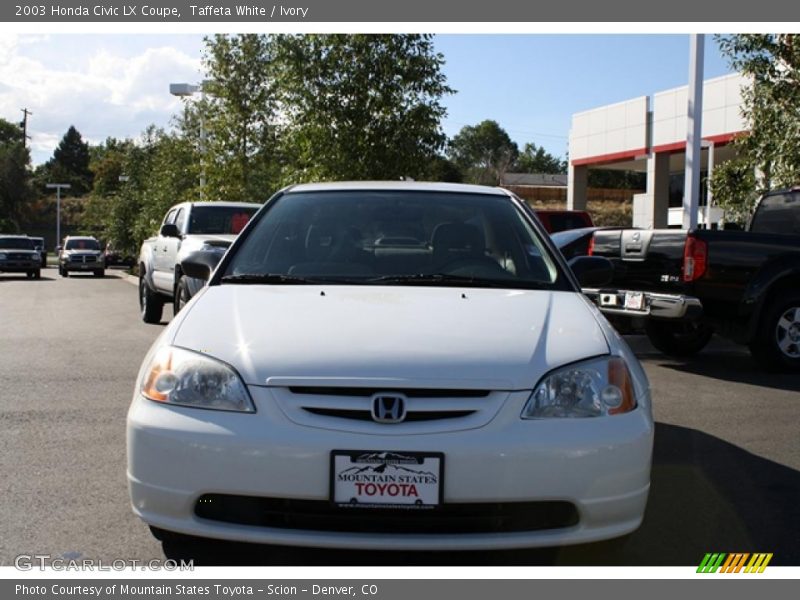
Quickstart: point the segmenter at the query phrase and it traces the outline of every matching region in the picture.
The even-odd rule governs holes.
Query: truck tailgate
[[[685,291],[682,276],[683,253],[687,235],[686,230],[644,230],[624,229],[618,230],[597,231],[594,236],[592,255],[605,257],[611,260],[615,267],[615,277],[610,287],[666,293],[681,293]]]

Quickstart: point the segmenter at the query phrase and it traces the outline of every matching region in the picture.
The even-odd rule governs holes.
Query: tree
[[[273,39],[265,35],[244,34],[240,35],[218,35],[206,39],[204,63],[209,79],[205,86],[205,103],[196,105],[196,111],[204,112],[204,125],[208,135],[205,156],[199,157],[204,161],[208,178],[209,198],[236,201],[263,199],[268,196],[278,176],[277,145],[277,103],[273,73]],[[191,126],[193,121],[186,121],[185,126]]]
[[[529,173],[562,174],[567,172],[567,164],[565,160],[560,159],[549,153],[543,147],[538,147],[532,143],[526,143],[522,152],[519,154],[513,167],[514,172]]]
[[[92,173],[90,169],[90,154],[89,145],[83,141],[82,136],[74,126],[70,126],[55,150],[52,158],[41,168],[37,174],[38,183],[42,185],[49,182],[66,183],[71,184],[70,195],[81,196],[88,192],[92,186]]]
[[[732,67],[750,79],[752,84],[743,90],[742,114],[750,130],[732,142],[738,157],[717,167],[710,182],[715,201],[726,210],[726,218],[732,217],[742,223],[750,212],[758,195],[768,190],[797,184],[800,179],[800,75],[800,36],[793,34],[742,34],[717,37],[721,50],[728,58]]]
[[[501,181],[504,174],[508,172],[517,159],[519,152],[517,145],[511,140],[508,134],[495,120],[485,120],[474,126],[465,126],[460,131],[451,141],[449,147],[449,155],[451,159],[464,173],[467,182],[489,185],[498,185]]]
[[[282,35],[275,38],[278,84],[280,88],[281,113],[285,122],[283,179],[287,182],[308,180],[395,179],[403,176],[420,177],[446,141],[439,122],[447,113],[440,99],[451,92],[441,69],[445,59],[435,51],[430,35]]]
[[[30,173],[29,169],[30,157],[29,152],[22,142],[22,135],[16,124],[0,119],[0,232],[19,231],[21,223],[24,219],[27,205],[33,195],[30,183]]]

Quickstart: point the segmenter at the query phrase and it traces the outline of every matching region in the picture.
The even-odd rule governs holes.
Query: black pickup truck
[[[689,355],[702,350],[714,332],[749,347],[753,356],[767,369],[800,372],[800,187],[770,192],[761,198],[746,230],[597,230],[590,238],[587,254],[609,258],[615,265],[615,275],[611,285],[598,289],[584,290],[611,320],[622,320],[622,326],[643,327],[654,346],[669,355]]]

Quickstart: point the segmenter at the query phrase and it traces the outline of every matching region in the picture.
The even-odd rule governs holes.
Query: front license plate
[[[335,505],[353,507],[398,507],[415,509],[436,508],[441,502],[444,455],[440,453],[411,452],[334,450],[331,454],[331,500]]]
[[[640,311],[644,309],[644,294],[640,292],[625,292],[625,308],[632,310],[638,310]]]

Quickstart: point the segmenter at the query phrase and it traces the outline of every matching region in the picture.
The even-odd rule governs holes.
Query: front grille
[[[535,531],[571,527],[578,523],[577,509],[572,503],[561,501],[444,504],[434,509],[400,509],[337,507],[326,501],[299,500],[215,494],[205,494],[199,498],[195,506],[195,516],[205,519],[243,525],[297,530],[365,533],[430,534],[455,534]]]
[[[32,261],[36,260],[36,257],[30,254],[20,253],[15,253],[6,253],[7,259],[15,261]]]
[[[430,421],[454,418],[458,418],[468,416],[477,411],[470,410],[453,410],[449,411],[408,411],[403,422],[422,421]],[[305,407],[304,410],[313,414],[348,419],[352,419],[366,421],[373,421],[372,412],[367,410],[347,409]]]
[[[410,388],[396,389],[356,387],[327,387],[293,386],[288,388],[292,393],[297,394],[327,396],[344,396],[369,397],[379,393],[391,391],[400,393],[409,398],[479,398],[486,397],[491,393],[487,390],[424,388]]]
[[[69,260],[74,263],[92,263],[97,262],[97,256],[93,255],[72,255]]]

